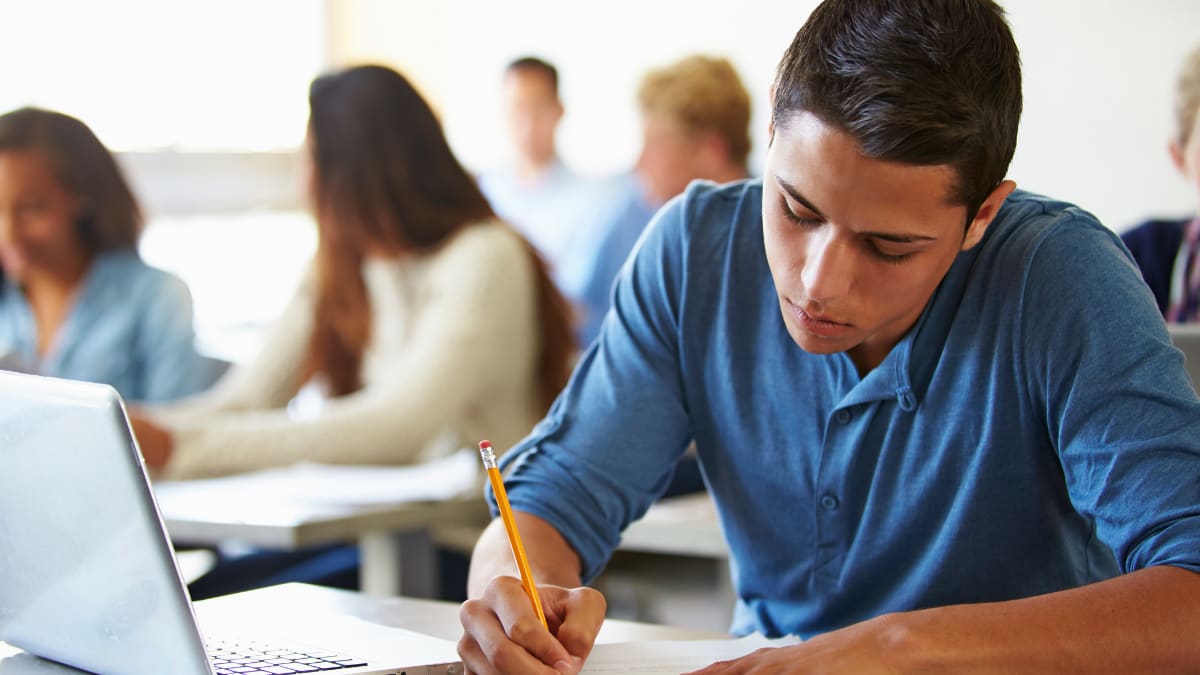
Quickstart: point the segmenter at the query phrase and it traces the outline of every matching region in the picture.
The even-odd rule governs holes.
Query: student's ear
[[[1004,201],[1016,189],[1016,182],[1009,180],[1004,180],[992,191],[980,206],[968,227],[960,250],[968,250],[977,244],[982,238],[987,228],[995,217]]]
[[[768,147],[772,144],[774,133],[774,102],[776,86],[774,80],[769,87],[768,94],[767,108],[770,113],[768,117]]]
[[[1183,147],[1176,141],[1171,141],[1168,145],[1168,150],[1174,165],[1180,173],[1186,175],[1186,171]]]

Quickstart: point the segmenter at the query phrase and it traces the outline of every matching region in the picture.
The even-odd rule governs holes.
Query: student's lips
[[[822,315],[811,314],[789,301],[789,308],[801,328],[806,332],[819,337],[830,338],[836,338],[844,336],[854,328],[851,324],[836,321]]]

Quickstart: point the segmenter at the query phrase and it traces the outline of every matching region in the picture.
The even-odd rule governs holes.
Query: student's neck
[[[711,173],[710,180],[717,183],[725,183],[743,179],[748,177],[748,173],[745,167],[731,164],[727,164],[716,167]]]
[[[86,265],[55,273],[34,273],[22,281],[21,287],[33,314],[37,331],[37,351],[40,357],[45,356],[53,345],[55,337],[65,322],[88,269]]]
[[[558,158],[554,153],[541,158],[519,158],[516,163],[515,167],[515,171],[519,181],[525,184],[532,184],[538,182],[555,163]]]

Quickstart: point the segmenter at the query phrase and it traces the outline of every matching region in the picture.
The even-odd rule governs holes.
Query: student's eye
[[[867,246],[870,253],[878,259],[888,263],[895,264],[901,263],[910,257],[912,253],[890,253],[883,249],[877,243],[868,243]]]
[[[786,199],[782,199],[780,203],[782,212],[787,219],[799,225],[806,227],[813,227],[819,225],[824,221],[820,218],[805,214],[799,214],[794,211],[788,203]]]

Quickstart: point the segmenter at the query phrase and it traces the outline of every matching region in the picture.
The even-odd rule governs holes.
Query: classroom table
[[[663,499],[654,504],[644,516],[630,525],[621,536],[620,550],[708,558],[727,561],[730,552],[721,530],[715,506],[707,491]]]
[[[730,576],[729,551],[720,527],[715,506],[707,491],[661,499],[653,505],[641,519],[631,524],[622,535],[617,553],[606,570],[593,584],[609,596],[610,607],[624,617],[700,626],[727,626],[729,618],[736,600]],[[437,546],[469,554],[483,529],[480,525],[461,526],[448,525],[435,528],[434,536]],[[684,596],[704,597],[704,613],[689,615],[684,622],[679,616],[693,600]],[[686,574],[676,574],[678,566],[661,555],[689,559]],[[669,616],[662,616],[654,605],[659,601],[670,603]],[[698,581],[701,585],[693,587],[692,581]]]
[[[384,504],[353,505],[286,500],[266,501],[255,499],[252,478],[214,489],[210,499],[202,499],[204,486],[188,485],[185,500],[156,487],[159,506],[169,534],[178,547],[238,544],[276,550],[294,550],[340,542],[356,542],[361,552],[360,587],[367,594],[384,596],[401,594],[416,597],[435,597],[438,586],[436,551],[432,536],[433,528],[444,525],[481,526],[489,517],[481,495],[434,501],[413,501]],[[246,490],[243,499],[236,492]]]
[[[706,491],[661,499],[623,532],[618,552],[598,583],[610,598],[610,603],[632,605],[634,611],[624,614],[630,618],[710,628],[728,626],[736,601],[731,575],[729,548],[723,535],[713,500]],[[677,561],[662,556],[685,559]]]
[[[195,603],[198,620],[203,627],[224,629],[301,621],[314,616],[333,616],[350,617],[377,625],[404,629],[455,641],[462,633],[458,617],[459,605],[447,602],[399,597],[382,597],[303,584],[285,584],[202,601]],[[597,644],[652,640],[708,640],[726,638],[725,634],[609,619],[603,626],[597,640]],[[0,641],[0,675],[66,675],[80,671],[36,658]]]

